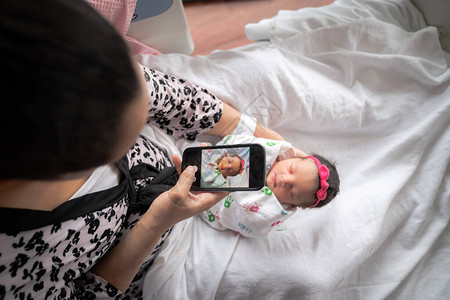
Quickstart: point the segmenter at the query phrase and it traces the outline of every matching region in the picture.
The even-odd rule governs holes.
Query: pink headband
[[[242,173],[244,169],[245,163],[244,159],[241,158],[237,155],[233,155],[236,157],[240,160],[241,164],[241,168],[239,172],[238,171],[238,175]]]
[[[315,157],[311,156],[307,156],[307,157],[312,159],[316,164],[318,168],[319,172],[320,182],[320,189],[317,191],[316,195],[318,200],[317,201],[312,207],[313,207],[317,206],[319,202],[325,199],[327,195],[327,190],[329,186],[328,182],[326,180],[328,179],[329,175],[329,170],[326,166],[321,164],[319,160]]]

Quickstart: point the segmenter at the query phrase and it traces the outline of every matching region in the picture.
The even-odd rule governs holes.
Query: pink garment
[[[134,54],[151,54],[156,55],[161,53],[159,51],[139,42],[133,38],[126,36],[128,30],[135,10],[137,0],[85,0],[94,8],[106,19],[115,27],[117,31],[121,33],[124,37],[128,44]]]

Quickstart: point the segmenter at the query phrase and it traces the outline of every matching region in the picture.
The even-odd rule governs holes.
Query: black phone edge
[[[265,185],[265,165],[266,155],[264,147],[262,145],[255,143],[243,143],[245,144],[222,145],[210,146],[200,147],[202,146],[188,147],[182,151],[182,159],[184,152],[188,149],[193,149],[188,151],[202,150],[207,149],[220,149],[227,148],[246,147],[257,146],[261,148],[262,162],[263,160],[262,168],[263,180],[260,186],[254,187],[247,187],[213,188],[204,188],[193,186],[191,186],[191,191],[201,191],[216,192],[227,191],[231,192],[238,191],[256,191],[262,189]],[[182,173],[189,165],[185,163],[185,160],[182,160]],[[196,173],[196,177],[200,178],[199,177]]]

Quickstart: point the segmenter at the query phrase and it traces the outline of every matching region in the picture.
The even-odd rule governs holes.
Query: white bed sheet
[[[217,232],[195,217],[177,225],[146,278],[145,299],[444,299],[450,292],[450,170],[450,70],[447,63],[448,54],[441,49],[436,28],[426,26],[420,13],[407,1],[338,1],[328,7],[281,13],[247,29],[261,38],[265,29],[271,45],[257,43],[242,49],[216,52],[206,56],[191,57],[175,54],[139,57],[140,62],[165,72],[194,81],[281,134],[294,145],[307,152],[316,152],[336,158],[341,179],[341,192],[335,200],[324,208],[300,211],[286,222],[287,230],[274,232],[263,238],[244,238],[233,232]],[[190,145],[186,141],[166,139],[173,152]],[[312,26],[316,17],[319,24]]]

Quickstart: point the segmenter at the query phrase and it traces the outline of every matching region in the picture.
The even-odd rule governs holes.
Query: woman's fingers
[[[153,218],[153,223],[157,224],[158,227],[167,228],[185,219],[197,214],[206,209],[208,209],[226,196],[229,192],[190,192],[191,185],[194,181],[197,167],[193,166],[189,166],[181,173],[180,177],[175,186],[168,191],[160,195],[153,203],[150,207],[147,215]],[[181,165],[178,157],[173,157],[173,160],[178,169]]]
[[[182,162],[180,158],[176,153],[172,157],[173,162],[180,177],[176,185],[169,191],[169,198],[173,204],[182,207],[192,209],[199,212],[199,211],[210,208],[213,205],[218,202],[229,194],[229,192],[190,192],[191,186],[195,179],[195,172],[198,171],[196,166],[188,166],[182,173]],[[199,145],[203,147],[207,146],[206,142]]]
[[[208,209],[221,200],[227,196],[230,192],[191,192],[197,199],[197,201],[202,202],[198,204],[201,205],[201,211]]]
[[[180,175],[181,173],[182,162],[180,158],[177,154],[173,154],[172,156],[172,160],[176,168],[178,174]]]

